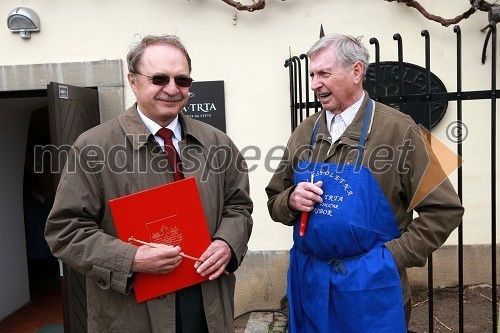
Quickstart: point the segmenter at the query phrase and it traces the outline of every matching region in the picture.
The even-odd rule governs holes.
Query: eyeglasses
[[[149,76],[136,72],[133,74],[138,74],[142,76],[146,77],[151,80],[154,85],[161,86],[165,86],[169,83],[171,78],[173,78],[175,83],[178,87],[190,87],[193,81],[195,81],[191,78],[186,76],[180,76],[172,77],[164,75],[159,75]]]

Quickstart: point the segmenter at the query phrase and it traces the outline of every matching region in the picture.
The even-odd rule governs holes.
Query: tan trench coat
[[[172,173],[160,167],[167,165],[165,156],[149,131],[140,118],[134,105],[115,119],[91,129],[79,137],[71,150],[58,188],[54,205],[47,222],[45,233],[49,245],[54,255],[86,276],[88,319],[88,332],[175,332],[175,292],[138,304],[132,290],[133,278],[129,278],[129,272],[137,247],[121,241],[117,237],[108,203],[112,199],[173,181]],[[180,118],[183,128],[184,138],[179,144],[185,177],[196,176],[210,232],[213,238],[221,238],[231,246],[239,265],[247,250],[247,243],[251,234],[253,205],[249,195],[249,184],[245,160],[228,136],[210,126],[181,114]],[[210,333],[233,332],[235,275],[222,275],[216,280],[202,283],[203,303]]]

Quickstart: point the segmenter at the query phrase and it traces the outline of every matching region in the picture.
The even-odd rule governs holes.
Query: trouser
[[[407,330],[408,330],[411,314],[412,307],[411,300],[404,305],[404,309],[406,325]]]
[[[176,333],[208,333],[208,329],[203,306],[201,287],[200,283],[177,291],[176,292]]]

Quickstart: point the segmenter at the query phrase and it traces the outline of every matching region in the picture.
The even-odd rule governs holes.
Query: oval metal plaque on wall
[[[378,93],[379,97],[386,96],[400,96],[399,85],[399,62],[395,61],[384,61],[379,63],[379,74]],[[402,91],[402,95],[426,95],[426,85],[425,68],[409,63],[403,62],[403,69],[402,73],[403,77]],[[405,104],[402,111],[406,114],[410,115],[417,123],[426,124],[426,102],[412,102]],[[431,102],[431,128],[438,124],[446,112],[448,104],[447,102]],[[376,94],[375,77],[375,63],[371,63],[367,69],[366,78],[364,82],[364,89],[367,90],[371,98],[375,98]],[[436,75],[431,72],[430,85],[430,93],[446,93],[447,91],[443,83]],[[401,110],[399,103],[385,103],[398,110]]]

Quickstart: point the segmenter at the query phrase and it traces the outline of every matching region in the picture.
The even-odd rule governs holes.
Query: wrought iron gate
[[[369,43],[375,46],[375,62],[369,65],[374,72],[375,88],[368,90],[371,98],[385,104],[391,105],[406,113],[411,103],[423,103],[424,107],[418,114],[410,114],[417,123],[421,124],[430,131],[434,123],[433,112],[435,105],[441,103],[456,102],[457,107],[456,118],[457,129],[456,136],[456,154],[462,159],[463,130],[462,125],[462,102],[468,100],[490,100],[491,108],[491,136],[490,140],[491,172],[491,272],[492,302],[491,313],[493,333],[497,333],[498,311],[497,307],[496,220],[496,142],[497,138],[496,127],[496,101],[500,93],[496,86],[496,48],[497,38],[495,22],[491,21],[489,25],[491,36],[491,90],[473,91],[462,91],[462,48],[461,31],[459,26],[454,26],[454,32],[456,36],[456,59],[457,67],[456,92],[433,92],[431,81],[430,60],[430,34],[426,29],[420,33],[425,42],[425,86],[422,93],[405,93],[403,71],[411,65],[403,62],[403,42],[401,36],[396,33],[393,37],[398,46],[398,55],[399,87],[396,94],[389,94],[380,87],[381,73],[380,48],[377,38],[371,38]],[[292,132],[307,116],[322,109],[321,105],[310,91],[308,75],[308,59],[306,54],[291,57],[284,62],[289,71],[290,91],[290,115]],[[459,294],[458,305],[459,331],[464,333],[464,303],[463,256],[463,228],[461,224],[458,228],[458,284]],[[434,332],[433,279],[433,262],[432,255],[428,258],[428,282],[429,303],[428,312],[429,332]],[[463,188],[462,175],[462,166],[457,170],[457,191],[461,201]]]

